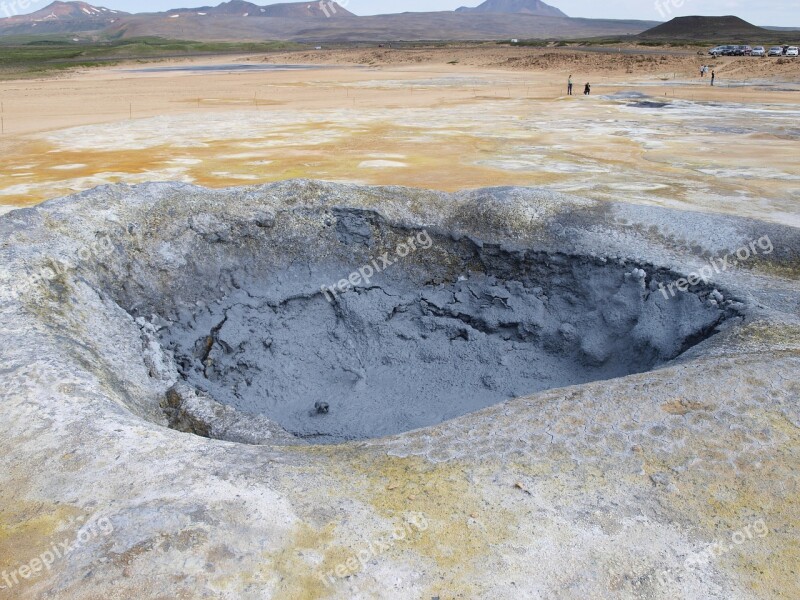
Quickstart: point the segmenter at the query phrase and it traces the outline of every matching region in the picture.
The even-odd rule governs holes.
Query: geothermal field
[[[282,45],[268,51],[243,47],[106,59],[54,68],[56,41],[18,37],[36,24],[58,38],[75,26],[57,2],[40,20],[0,19],[0,41],[14,33],[7,53],[51,52],[32,66],[0,61],[0,334],[0,599],[282,599],[795,600],[800,592],[800,57],[710,56],[701,42],[641,43],[629,35],[651,26],[632,21],[590,23],[553,13],[488,19],[493,32],[516,20],[533,31],[564,26],[586,38],[599,27],[620,39],[516,44],[477,35],[478,16],[430,13],[459,42],[392,43],[382,26],[433,40],[413,15],[376,16],[359,30],[341,5],[323,2],[304,19],[327,19],[334,6],[341,11],[330,38],[352,31],[359,43],[310,44],[301,17],[270,12],[264,19]],[[97,32],[165,36],[171,26],[213,39],[201,12],[127,16],[77,3]],[[234,2],[213,23],[249,37],[255,25],[234,21]],[[311,11],[314,5],[275,4],[269,11]]]

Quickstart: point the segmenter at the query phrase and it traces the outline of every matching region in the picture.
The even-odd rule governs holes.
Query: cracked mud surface
[[[297,436],[319,444],[384,436],[436,424],[509,399],[549,389],[644,372],[667,362],[713,333],[714,328],[732,313],[709,295],[711,288],[669,299],[658,290],[657,280],[668,281],[668,274],[603,260],[533,252],[511,253],[438,238],[434,248],[417,250],[446,256],[451,265],[448,272],[406,273],[402,263],[343,293],[320,289],[318,270],[296,265],[284,278],[296,282],[289,291],[282,285],[248,285],[190,315],[186,312],[161,335],[187,381],[218,401],[245,413],[264,415]],[[352,219],[367,241],[373,238],[370,225],[357,212],[341,214],[337,226]],[[334,280],[354,269],[358,263],[328,267]],[[344,238],[344,248],[355,240]]]

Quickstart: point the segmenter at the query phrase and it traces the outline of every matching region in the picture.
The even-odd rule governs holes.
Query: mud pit
[[[0,217],[0,335],[0,453],[5,461],[0,488],[0,572],[10,573],[62,540],[83,540],[81,518],[109,519],[114,536],[96,536],[12,592],[15,598],[205,597],[266,598],[607,598],[615,600],[744,600],[800,597],[796,574],[800,459],[800,294],[800,236],[797,229],[761,221],[583,199],[535,189],[497,188],[455,194],[296,181],[219,191],[178,184],[105,187]],[[775,249],[715,275],[712,287],[697,286],[668,299],[651,286],[686,276],[766,235]],[[282,412],[236,410],[234,368],[261,367],[248,400],[283,399]],[[413,518],[425,518],[426,530],[414,530],[344,578],[336,570]],[[330,304],[322,291],[387,252],[395,263]],[[423,429],[344,444],[316,443],[383,434],[505,399],[521,396]],[[400,242],[428,232],[431,246],[394,257]],[[730,549],[724,557],[686,562],[722,542]],[[529,390],[618,374],[629,375],[526,394]],[[736,543],[737,536],[768,529],[768,535]],[[194,351],[210,358],[206,379]],[[318,402],[328,402],[328,413],[309,417]],[[345,412],[344,400],[363,404]],[[302,366],[288,370],[293,355]]]
[[[457,240],[423,230],[395,229],[371,211],[342,210],[305,213],[302,221],[315,223],[313,236],[295,238],[289,247],[266,249],[280,260],[273,273],[253,276],[253,264],[274,259],[243,257],[226,277],[235,283],[229,293],[197,310],[182,308],[161,333],[162,344],[173,352],[182,377],[217,401],[244,413],[264,415],[298,437],[313,443],[332,443],[394,434],[433,425],[512,398],[549,389],[643,372],[663,364],[704,339],[732,312],[719,304],[723,297],[711,287],[671,298],[658,290],[659,283],[669,284],[676,276],[628,262],[486,245],[466,238]]]

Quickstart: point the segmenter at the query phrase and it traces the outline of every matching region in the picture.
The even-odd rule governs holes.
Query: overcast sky
[[[668,20],[676,16],[693,15],[724,15],[733,14],[758,25],[788,26],[800,26],[800,2],[796,0],[605,0],[601,2],[594,0],[553,0],[548,2],[573,17],[656,20]],[[355,13],[361,15],[416,11],[451,10],[463,5],[477,6],[482,0],[340,0],[340,4]],[[133,12],[149,12],[181,7],[193,7],[218,4],[220,0],[87,0],[92,4]],[[27,12],[40,9],[52,0],[29,0],[31,5]],[[264,5],[278,3],[268,0],[250,0],[257,4]],[[10,4],[15,0],[0,0]]]

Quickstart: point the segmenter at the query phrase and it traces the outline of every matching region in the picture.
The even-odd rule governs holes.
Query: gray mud
[[[226,296],[196,310],[184,310],[160,335],[187,381],[219,402],[247,413],[267,416],[294,435],[319,444],[390,435],[435,424],[506,400],[548,389],[643,372],[662,365],[712,334],[730,312],[718,303],[719,294],[708,289],[666,298],[656,287],[675,278],[668,272],[597,258],[511,250],[433,235],[431,247],[401,259],[372,279],[342,293],[332,293],[321,288],[346,277],[385,249],[419,232],[382,230],[379,245],[367,220],[348,223],[340,219],[332,260],[295,260],[277,275],[238,284]],[[347,261],[340,248],[351,249],[353,258]]]

